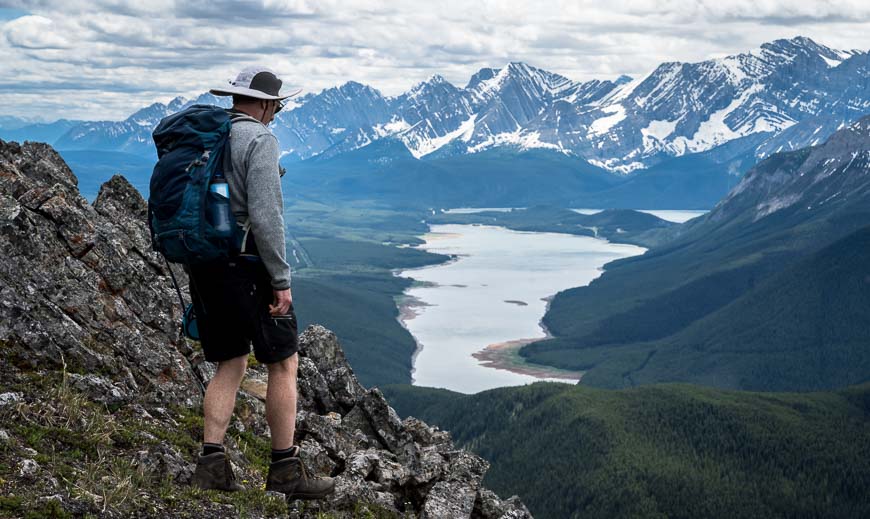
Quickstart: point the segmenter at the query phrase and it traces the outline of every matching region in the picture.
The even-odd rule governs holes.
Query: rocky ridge
[[[333,332],[314,325],[301,335],[297,440],[311,472],[336,476],[337,490],[328,500],[318,503],[284,502],[283,496],[262,491],[269,446],[263,399],[265,369],[254,365],[244,383],[226,442],[237,474],[249,490],[236,494],[197,491],[188,486],[202,428],[200,413],[203,387],[214,372],[195,345],[185,342],[178,334],[179,307],[165,264],[150,249],[143,198],[122,176],[105,183],[92,206],[79,195],[75,176],[50,146],[33,143],[17,144],[0,141],[0,246],[6,255],[0,266],[0,473],[0,516],[23,516],[25,512],[54,517],[282,517],[433,517],[518,518],[531,516],[517,497],[503,500],[481,485],[488,462],[453,445],[449,434],[410,417],[401,421],[379,390],[360,386]]]

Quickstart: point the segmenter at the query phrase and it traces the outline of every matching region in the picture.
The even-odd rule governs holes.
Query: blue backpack
[[[186,109],[163,119],[154,130],[153,138],[157,148],[158,160],[151,177],[148,204],[148,220],[154,249],[162,254],[170,262],[191,265],[229,256],[238,246],[239,239],[235,224],[230,236],[220,232],[208,221],[207,215],[210,204],[229,202],[208,189],[215,175],[223,176],[224,152],[229,149],[228,140],[232,122],[230,114],[224,109],[207,105],[194,105]]]

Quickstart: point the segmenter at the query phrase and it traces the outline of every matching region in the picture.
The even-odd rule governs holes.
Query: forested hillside
[[[412,415],[449,430],[457,443],[468,447],[493,463],[485,482],[500,493],[518,493],[536,518],[630,518],[867,517],[870,512],[870,384],[831,393],[758,393],[727,391],[687,385],[658,385],[615,391],[552,383],[538,383],[529,386],[497,389],[472,395],[408,386],[389,386],[384,392],[401,416]]]

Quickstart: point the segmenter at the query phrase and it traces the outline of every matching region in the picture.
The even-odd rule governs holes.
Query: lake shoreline
[[[517,339],[491,344],[471,355],[483,366],[488,368],[504,370],[543,379],[561,379],[579,382],[585,372],[564,370],[550,366],[527,363],[519,354],[519,350],[525,345],[554,337],[544,323],[542,317],[538,324],[544,333],[544,337]],[[556,294],[543,298],[547,303],[544,315],[549,311],[550,305],[555,295]]]
[[[394,296],[398,309],[398,314],[396,319],[399,323],[409,334],[413,339],[416,345],[415,349],[411,357],[411,384],[414,384],[414,376],[417,357],[423,348],[422,344],[410,330],[407,325],[407,321],[412,320],[419,315],[417,308],[426,307],[431,305],[414,296],[408,294],[404,292],[398,296]]]
[[[441,387],[464,393],[474,393],[482,390],[541,381],[578,383],[585,372],[566,370],[551,366],[528,363],[518,352],[527,344],[554,337],[543,323],[555,295],[562,290],[585,285],[602,274],[606,262],[645,252],[645,248],[632,244],[615,243],[603,237],[546,231],[518,230],[499,225],[473,224],[428,224],[429,231],[421,236],[423,242],[414,247],[448,256],[447,260],[431,265],[393,271],[394,275],[414,280],[414,284],[394,298],[397,308],[396,319],[416,342],[410,373],[413,385]],[[514,292],[483,288],[491,286],[481,278],[454,274],[446,277],[416,276],[417,272],[450,265],[462,259],[471,261],[480,260],[479,249],[450,249],[452,245],[441,245],[442,240],[454,241],[470,236],[476,236],[472,242],[478,248],[490,235],[487,229],[516,236],[551,236],[560,241],[588,240],[589,245],[553,249],[554,259],[569,250],[584,257],[591,255],[615,256],[595,265],[580,264],[579,271],[584,277],[574,284],[564,285],[552,275],[553,268],[534,271],[539,275],[545,272],[545,288],[539,285],[528,293],[521,290]],[[472,299],[484,291],[491,290],[498,295],[488,302],[478,301],[492,311],[491,305],[503,304],[515,307],[544,306],[543,311],[519,326],[511,333],[497,332],[488,337],[482,336],[463,345],[433,338],[428,306],[444,306],[445,300],[422,300],[413,290],[422,286],[466,288],[477,287],[469,295]],[[465,316],[477,316],[481,306],[468,306],[468,297],[460,296],[466,306],[463,313],[456,314],[457,307],[452,304],[440,312],[451,315],[452,322],[468,324]],[[486,247],[486,251],[498,250],[499,258],[511,257],[512,246],[499,251],[500,243],[494,243],[495,249]],[[434,346],[437,351],[455,351],[456,355],[436,356],[428,350]],[[425,335],[420,337],[411,330],[419,330],[420,326],[429,326]],[[415,318],[427,314],[426,325],[416,323]],[[453,229],[474,229],[473,234]],[[522,265],[515,275],[527,272]],[[578,267],[572,267],[571,273],[576,275]],[[469,329],[466,325],[461,332],[468,334]],[[500,280],[494,287],[505,286]],[[483,267],[478,263],[471,271]],[[533,257],[530,264],[539,265]],[[528,245],[523,251],[531,250]]]

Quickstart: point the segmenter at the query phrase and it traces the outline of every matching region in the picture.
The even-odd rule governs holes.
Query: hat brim
[[[302,89],[298,89],[288,94],[284,95],[273,96],[259,90],[234,86],[225,87],[212,89],[208,92],[216,96],[227,96],[238,95],[265,100],[283,100],[294,96],[300,93]]]

